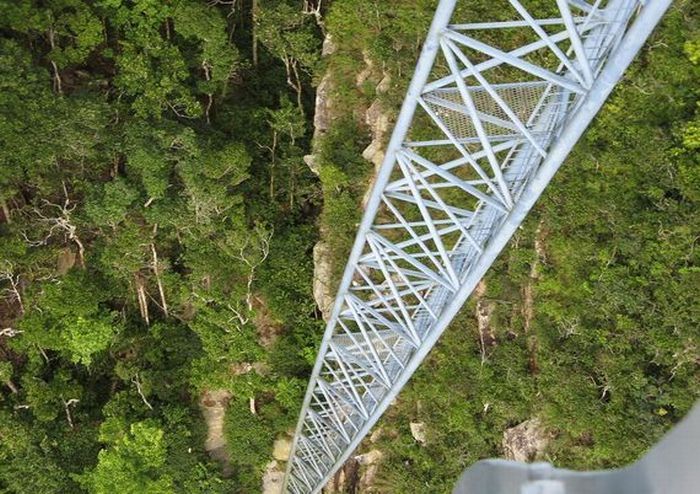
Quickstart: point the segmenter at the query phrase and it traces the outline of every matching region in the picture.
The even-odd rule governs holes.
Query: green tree
[[[302,70],[308,74],[312,73],[319,61],[319,40],[315,32],[315,26],[312,17],[305,13],[296,2],[291,2],[286,1],[260,1],[256,15],[257,33],[260,41],[272,54],[283,62],[285,68],[288,85],[295,91],[298,107],[302,108]]]
[[[67,276],[48,286],[35,299],[35,304],[41,304],[41,310],[35,308],[24,317],[19,326],[24,332],[23,337],[17,341],[17,347],[23,349],[38,348],[58,351],[75,363],[90,365],[95,354],[107,349],[114,340],[120,329],[115,317],[100,305],[105,299],[104,294],[100,295],[100,286],[87,277],[84,272],[74,271]]]
[[[138,422],[131,425],[128,431],[123,432],[121,436],[109,442],[107,448],[101,451],[98,456],[98,462],[95,468],[79,477],[80,482],[90,493],[99,494],[110,494],[116,491],[128,494],[150,493],[155,494],[169,494],[175,492],[172,477],[162,472],[165,463],[167,450],[163,430],[153,423],[147,422]]]
[[[14,393],[18,392],[17,388],[13,382],[13,367],[11,362],[0,361],[0,383],[4,384]]]

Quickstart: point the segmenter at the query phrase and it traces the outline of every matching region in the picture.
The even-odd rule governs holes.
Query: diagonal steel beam
[[[520,19],[493,23],[451,24],[456,0],[440,0],[361,223],[319,351],[301,411],[285,480],[285,492],[297,494],[318,493],[353,451],[410,378],[511,237],[600,108],[669,5],[671,0],[597,0],[591,4],[578,0],[551,0],[559,8],[560,18],[536,19],[519,0],[504,0],[515,7]],[[505,52],[477,39],[478,31],[501,28],[535,30],[540,40]],[[447,141],[423,141],[419,147],[408,140],[409,131],[419,119],[414,119],[417,107],[425,109],[435,130],[448,137]],[[439,89],[461,95],[462,105],[447,104],[442,116],[430,109],[431,93]],[[558,68],[539,66],[524,58],[539,50],[549,50]],[[496,67],[512,80],[490,84],[483,73]],[[478,50],[489,59],[472,63],[457,44]],[[443,77],[433,70],[441,50],[452,75]],[[508,138],[490,133],[505,118],[511,121]],[[563,26],[564,31],[548,36],[541,28],[548,25]],[[488,160],[493,177],[488,176],[476,160]],[[565,54],[553,46],[566,39],[571,45]],[[462,133],[474,135],[455,135],[449,125],[462,125]],[[446,112],[456,113],[461,120],[452,121]],[[583,12],[574,18],[569,5]],[[506,153],[505,160],[496,156],[496,152]],[[576,62],[566,63],[573,52]],[[434,156],[448,156],[442,162]],[[532,76],[542,80],[533,84]]]

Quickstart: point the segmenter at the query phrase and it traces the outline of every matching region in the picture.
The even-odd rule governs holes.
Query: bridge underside
[[[405,384],[521,222],[670,3],[669,0],[651,0],[642,6],[637,0],[554,0],[546,7],[529,8],[523,0],[503,0],[502,18],[462,24],[453,19],[456,0],[442,0],[438,7],[360,227],[320,349],[298,425],[286,478],[286,490],[293,493],[318,492],[340,467]]]

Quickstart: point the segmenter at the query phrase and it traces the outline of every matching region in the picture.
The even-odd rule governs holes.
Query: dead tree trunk
[[[49,60],[53,70],[53,87],[54,91],[58,94],[62,94],[62,82],[58,67],[56,63],[52,60]],[[51,49],[55,49],[55,33],[53,28],[49,28],[48,34],[49,42]]]
[[[252,36],[252,54],[253,66],[256,67],[258,66],[258,46],[257,25],[256,27],[257,22],[258,0],[252,0],[251,12],[252,18],[252,30],[251,28]]]
[[[142,389],[141,381],[140,381],[138,373],[137,373],[133,379],[132,381],[135,385],[138,393],[145,405],[151,410],[153,410],[152,406],[145,396]]]
[[[283,59],[285,66],[287,77],[287,84],[295,90],[298,108],[302,109],[302,86],[298,69],[298,61],[291,56],[285,55]]]
[[[151,243],[152,262],[151,269],[153,270],[156,280],[161,302],[161,306],[166,317],[170,316],[169,315],[168,306],[166,301],[165,294],[162,282],[160,275],[160,268],[158,260],[157,254],[154,243]]]
[[[43,239],[35,240],[30,240],[26,234],[23,236],[30,246],[34,246],[45,245],[52,236],[57,232],[62,232],[67,240],[74,243],[78,249],[78,257],[80,266],[85,268],[85,248],[77,232],[77,227],[71,216],[77,205],[71,202],[65,182],[63,188],[65,199],[63,205],[55,204],[45,200],[42,202],[49,207],[58,210],[58,215],[46,216],[43,211],[36,207],[33,210],[39,221],[48,226],[48,232]]]
[[[18,393],[18,389],[13,382],[9,379],[7,380],[5,380],[4,383],[10,389],[13,394],[17,394]]]
[[[71,412],[70,411],[70,407],[78,403],[79,401],[80,400],[74,398],[70,399],[67,401],[61,397],[61,399],[63,403],[66,416],[69,425],[71,429],[74,429],[74,425]]]
[[[144,281],[140,274],[136,273],[134,276],[137,299],[141,316],[148,326],[150,326],[149,314]]]
[[[11,217],[10,210],[7,204],[7,201],[3,198],[1,199],[0,200],[0,208],[2,209],[3,213],[6,223],[12,223]]]
[[[254,248],[253,252],[250,252],[250,239],[246,239],[246,241],[240,249],[239,253],[236,257],[249,267],[249,273],[247,279],[246,303],[249,311],[253,311],[253,300],[252,287],[256,269],[265,261],[269,254],[270,243],[273,233],[272,231],[264,231],[263,228],[256,228],[256,236],[255,240],[257,244]]]
[[[25,313],[25,309],[20,289],[20,275],[14,273],[14,267],[12,263],[8,261],[0,262],[0,281],[6,281],[9,283],[9,287],[0,291],[0,295],[5,294],[9,294],[10,300],[17,302],[21,316]]]

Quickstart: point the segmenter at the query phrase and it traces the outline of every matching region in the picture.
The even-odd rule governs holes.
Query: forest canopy
[[[435,7],[436,0],[367,2],[347,0],[0,0],[0,493],[259,493],[276,441],[293,429],[324,326],[323,310],[314,299],[314,263],[318,278],[321,244],[327,264],[322,282],[333,292],[352,241],[375,166],[362,156],[376,133],[368,115],[379,106],[389,123],[397,113]],[[615,467],[635,459],[685,414],[700,395],[697,231],[700,194],[700,39],[698,6],[689,0],[677,1],[517,236],[486,278],[483,299],[469,303],[380,424],[377,438],[359,449],[379,448],[384,455],[372,487],[377,492],[448,492],[462,469],[478,459],[502,455],[503,430],[537,416],[552,434],[545,459],[573,468]],[[458,7],[466,19],[493,12],[494,3],[484,0],[463,0]],[[491,343],[485,346],[474,313],[490,306]],[[211,406],[226,412],[216,442],[205,416]],[[410,422],[423,422],[428,438],[420,444],[411,436]],[[318,116],[317,89],[332,114]]]
[[[319,326],[311,296],[311,248],[317,236],[313,223],[322,199],[316,179],[302,159],[310,139],[309,117],[313,103],[312,76],[319,59],[321,36],[315,17],[295,2],[259,2],[254,6],[240,2],[121,0],[0,1],[0,310],[0,375],[3,387],[0,404],[0,493],[135,492],[252,492],[258,489],[260,463],[269,453],[267,439],[293,425]],[[205,425],[198,406],[202,392],[225,387],[246,402],[257,397],[258,449],[242,443],[231,446],[233,478],[205,454]],[[248,362],[267,362],[265,371],[251,377],[230,370]],[[273,337],[288,329],[273,343],[261,343],[262,320]]]

